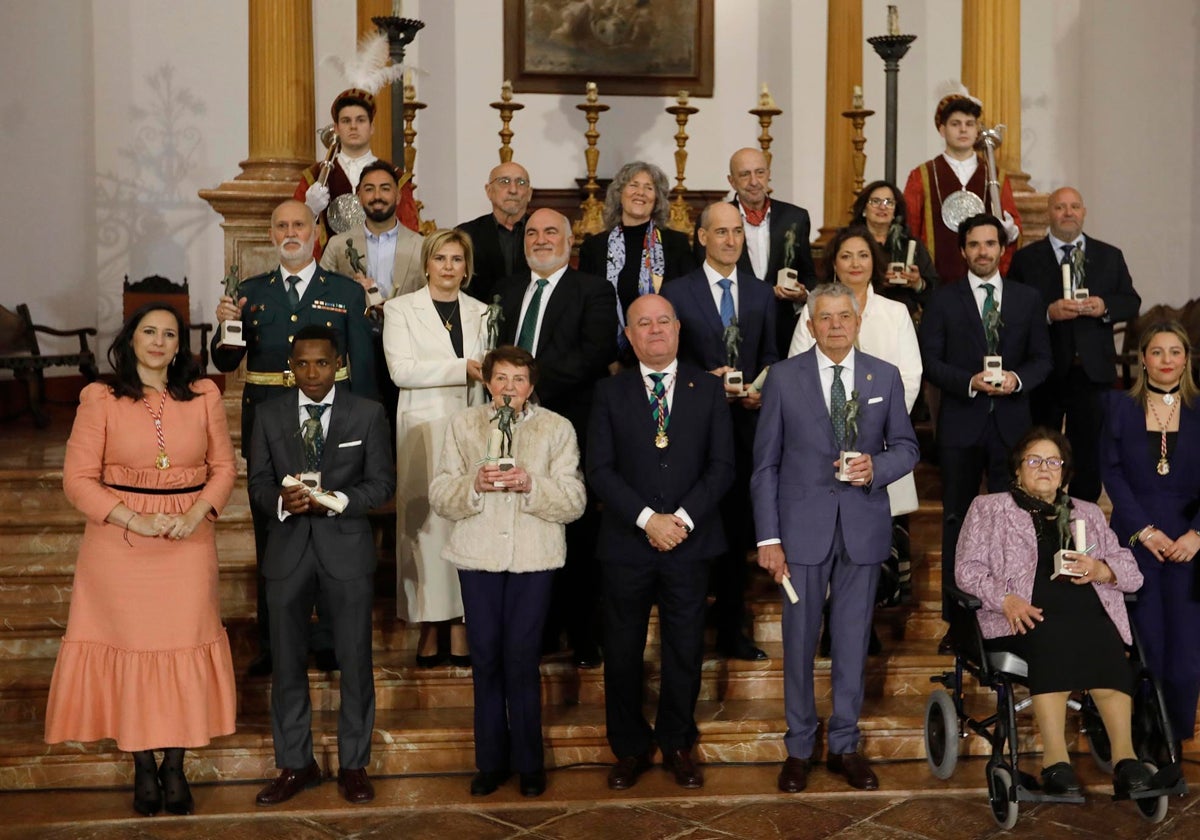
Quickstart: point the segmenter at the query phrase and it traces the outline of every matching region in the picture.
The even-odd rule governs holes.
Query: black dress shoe
[[[354,769],[340,769],[338,775],[338,790],[343,799],[352,804],[359,804],[371,801],[375,798],[375,792],[364,767]]]
[[[163,794],[161,784],[153,762],[153,753],[150,752],[149,764],[135,762],[133,809],[138,813],[144,816],[155,816],[163,807]]]
[[[650,754],[627,756],[618,760],[617,764],[611,768],[607,778],[608,788],[615,790],[625,790],[630,788],[636,783],[638,779],[652,764]]]
[[[1055,796],[1069,796],[1081,794],[1081,787],[1070,763],[1066,762],[1059,762],[1044,768],[1041,772],[1042,788],[1044,793]],[[1114,781],[1118,774],[1114,771]]]
[[[603,659],[600,649],[594,644],[586,644],[575,647],[572,660],[577,668],[590,669],[599,667],[603,663]]]
[[[686,789],[700,789],[703,785],[703,779],[702,774],[692,757],[689,749],[678,749],[663,753],[663,769],[673,774],[677,785]]]
[[[782,767],[777,780],[779,791],[786,793],[799,793],[806,789],[808,777],[811,767],[810,760],[793,757],[788,757]]]
[[[455,667],[464,668],[470,668],[472,663],[471,658],[469,654],[464,655],[450,654],[448,658],[451,665]]]
[[[878,778],[871,768],[867,759],[857,752],[851,752],[842,754],[830,754],[827,758],[827,768],[832,772],[843,775],[852,787],[862,790],[877,790],[879,786]]]
[[[313,650],[313,657],[318,670],[329,673],[340,670],[337,658],[332,647]]]
[[[1154,779],[1153,774],[1139,759],[1124,759],[1117,763],[1114,768],[1113,779],[1114,795],[1121,798],[1126,798],[1131,794],[1140,793],[1151,789]]]
[[[544,771],[538,771],[530,773],[521,773],[519,777],[520,791],[523,796],[528,797],[536,797],[540,796],[545,792],[547,784],[547,778]]]
[[[260,654],[251,662],[246,671],[246,677],[251,678],[259,678],[271,675],[273,668],[272,657],[270,652]]]
[[[321,780],[321,770],[315,760],[306,767],[298,770],[288,769],[282,770],[278,776],[258,793],[256,797],[256,804],[264,806],[279,804],[292,798],[303,789],[320,786]]]
[[[498,771],[479,771],[472,779],[470,785],[470,792],[472,796],[487,796],[496,791],[511,775],[511,771],[506,770]]]
[[[745,636],[740,633],[732,637],[718,637],[717,646],[718,653],[725,659],[737,659],[747,661],[759,661],[768,659],[768,655]]]
[[[158,778],[164,793],[164,807],[167,812],[174,815],[191,815],[194,810],[194,801],[185,775],[182,769],[167,766],[164,762],[158,773]]]
[[[430,655],[425,655],[417,654],[415,658],[417,667],[425,669],[433,668],[444,664],[449,660],[449,656],[440,652]]]

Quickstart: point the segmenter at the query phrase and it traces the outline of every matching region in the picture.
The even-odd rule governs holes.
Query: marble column
[[[836,230],[847,223],[853,199],[854,170],[853,165],[852,125],[841,113],[851,107],[854,87],[863,84],[863,17],[862,0],[828,0],[826,97],[825,114],[825,175],[823,224],[819,241],[827,242]]]
[[[392,161],[392,106],[391,87],[388,86],[376,93],[376,111],[373,123],[371,150],[375,155],[402,168],[404,161]],[[357,0],[357,36],[360,41],[364,36],[375,33],[379,28],[372,21],[373,17],[384,17],[396,14],[394,0]]]

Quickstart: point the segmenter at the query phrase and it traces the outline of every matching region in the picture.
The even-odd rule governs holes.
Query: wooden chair
[[[1196,362],[1200,360],[1200,299],[1192,299],[1179,308],[1157,303],[1133,319],[1114,326],[1115,340],[1120,342],[1121,350],[1117,357],[1117,363],[1124,389],[1132,387],[1135,372],[1140,363],[1138,348],[1142,332],[1152,324],[1168,321],[1177,321],[1184,327],[1192,347],[1193,369],[1198,370]]]
[[[87,337],[98,334],[95,328],[81,328],[70,330],[61,330],[34,324],[27,304],[18,304],[16,314],[0,305],[0,368],[13,371],[14,378],[25,383],[28,394],[29,405],[36,428],[44,428],[49,425],[50,420],[45,408],[44,369],[52,367],[77,367],[89,383],[99,377],[95,356],[88,346]],[[41,354],[37,336],[39,332],[55,336],[78,338],[80,347],[77,353],[46,355]]]
[[[205,322],[190,323],[190,302],[188,280],[184,278],[182,284],[178,284],[165,277],[152,275],[132,284],[126,274],[123,289],[123,318],[127,319],[139,308],[147,303],[156,302],[168,303],[176,309],[184,321],[183,327],[200,333],[199,347],[192,347],[202,371],[207,371],[209,354],[208,347],[208,337],[213,329],[213,324]]]

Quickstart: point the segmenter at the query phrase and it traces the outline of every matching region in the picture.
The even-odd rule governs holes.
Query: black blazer
[[[1142,301],[1135,289],[1121,249],[1086,236],[1084,250],[1085,283],[1089,293],[1104,300],[1108,310],[1104,318],[1084,317],[1049,324],[1054,378],[1066,377],[1077,353],[1089,380],[1097,384],[1112,384],[1116,378],[1115,356],[1112,323],[1136,319]],[[1044,239],[1018,250],[1014,255],[1007,279],[1027,284],[1039,292],[1046,307],[1062,297],[1061,258],[1054,253],[1049,239]]]
[[[690,246],[686,234],[660,225],[658,229],[661,234],[664,260],[664,289],[666,283],[689,272],[695,268]],[[581,271],[603,279],[607,279],[608,249],[608,238],[611,232],[607,230],[602,233],[590,236],[581,243],[579,250],[578,268]]]
[[[717,505],[733,481],[734,468],[731,420],[720,381],[705,371],[681,362],[678,368],[668,428],[669,446],[660,450],[654,445],[656,428],[639,368],[628,370],[597,384],[587,444],[587,477],[591,487],[604,504],[597,554],[603,562],[641,563],[659,556],[635,521],[645,506],[659,513],[673,513],[682,506],[696,526],[694,531],[672,554],[683,558],[713,558],[728,548]]]
[[[987,348],[981,317],[969,282],[964,279],[937,289],[931,297],[922,317],[919,334],[925,378],[942,391],[937,426],[939,440],[944,445],[955,447],[972,446],[981,441],[990,412],[994,413],[1004,443],[1011,447],[1032,424],[1028,395],[1050,374],[1051,362],[1044,306],[1040,295],[1028,286],[1005,281],[1002,288],[1000,338],[998,352],[1003,358],[1003,369],[1013,371],[1021,381],[1021,389],[1010,396],[990,398],[982,394],[969,397],[970,378],[982,370]]]
[[[498,223],[493,213],[488,213],[473,220],[459,224],[457,228],[467,233],[471,238],[474,250],[473,256],[474,272],[469,283],[464,289],[468,294],[488,304],[492,302],[496,284],[510,273],[506,267],[503,253],[500,246]],[[524,248],[523,236],[518,235],[514,244],[513,267],[512,274],[522,274],[528,271]],[[523,230],[524,218],[520,223]]]
[[[615,291],[607,281],[567,267],[547,302],[537,346],[534,351],[538,366],[538,378],[535,388],[539,404],[567,418],[575,428],[582,448],[591,407],[593,387],[597,380],[608,377],[608,365],[617,358],[616,336],[618,328]],[[504,278],[495,289],[500,294],[504,317],[502,342],[515,345],[520,326],[520,312],[524,293],[531,280],[531,272]]]
[[[309,542],[323,567],[335,579],[348,580],[374,573],[376,553],[368,511],[383,504],[393,495],[396,481],[387,419],[382,405],[336,387],[321,463],[321,478],[324,489],[346,493],[349,503],[343,514],[332,516],[317,514],[290,516],[280,522],[277,511],[283,477],[305,470],[297,390],[260,404],[252,436],[248,487],[251,504],[269,519],[268,539],[261,573],[268,579],[285,579],[294,569]]]

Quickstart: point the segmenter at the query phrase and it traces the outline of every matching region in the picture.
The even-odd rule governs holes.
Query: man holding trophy
[[[989,493],[1007,489],[1011,481],[1007,460],[1011,447],[1032,425],[1028,395],[1051,373],[1051,358],[1044,304],[1038,291],[1021,283],[1006,283],[998,271],[1007,240],[1003,224],[992,215],[980,214],[964,220],[959,229],[960,251],[969,268],[965,282],[947,284],[934,291],[922,317],[919,335],[925,378],[942,391],[936,427],[943,490],[943,539],[942,572],[944,586],[953,584],[955,550],[962,522],[985,476]],[[943,603],[943,618],[948,617],[947,602]]]
[[[887,485],[911,471],[920,457],[917,441],[908,417],[900,374],[893,365],[854,349],[861,320],[852,290],[841,283],[828,283],[810,292],[808,303],[814,348],[776,364],[765,382],[751,484],[760,563],[788,593],[783,619],[787,759],[777,780],[780,791],[793,793],[805,790],[815,747],[818,721],[814,695],[813,668],[827,590],[831,601],[833,713],[826,726],[828,768],[859,789],[876,789],[879,781],[858,749],[864,673],[880,565],[888,555],[892,527]]]

